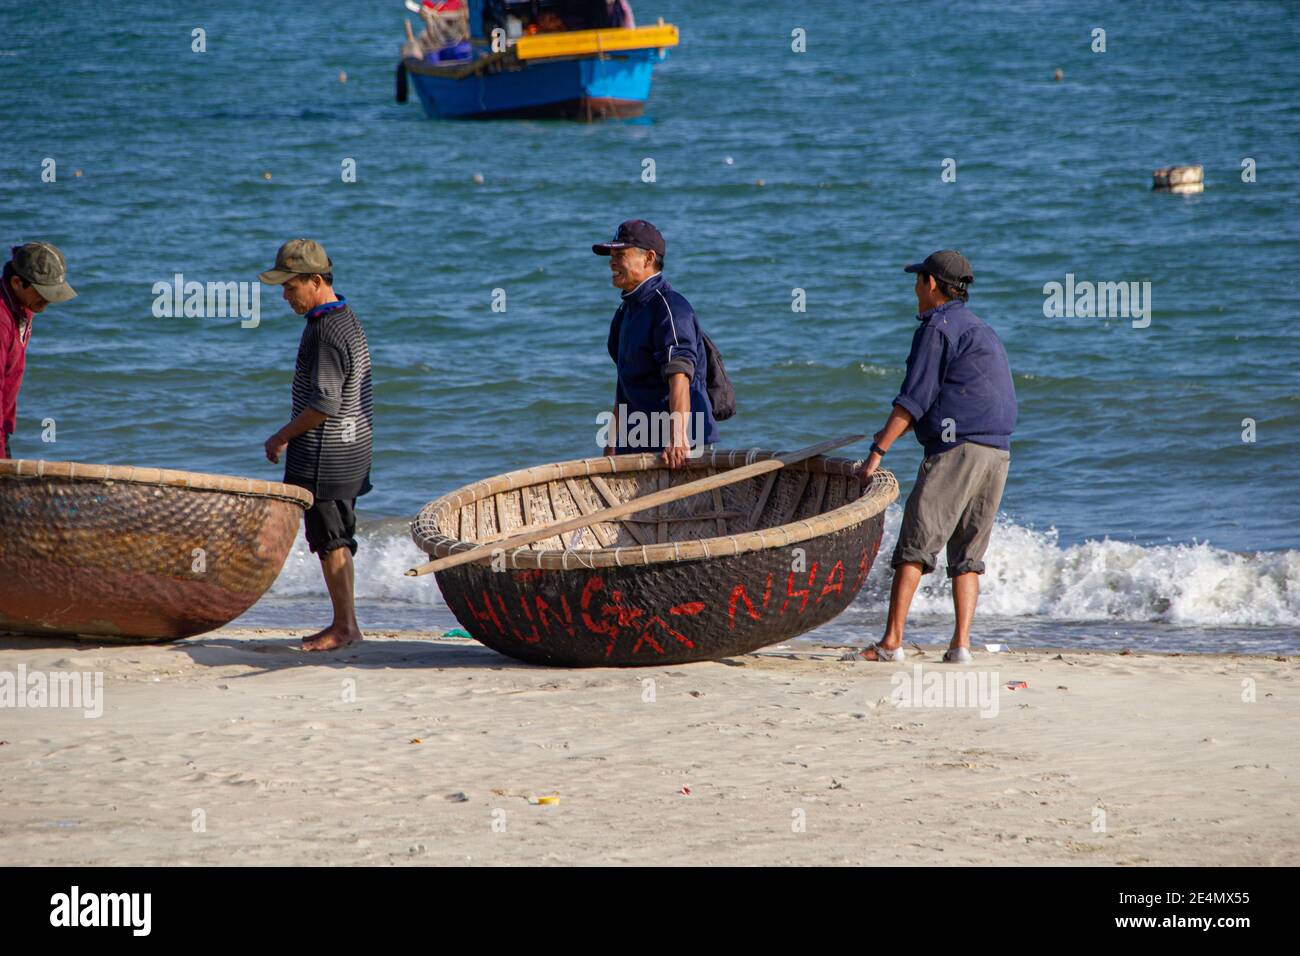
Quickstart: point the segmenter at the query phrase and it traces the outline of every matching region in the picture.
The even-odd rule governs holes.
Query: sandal
[[[879,641],[859,651],[857,655],[858,659],[870,661],[899,663],[904,661],[904,651],[902,645],[895,648],[884,648]],[[872,658],[865,656],[868,651],[874,652],[876,657]]]

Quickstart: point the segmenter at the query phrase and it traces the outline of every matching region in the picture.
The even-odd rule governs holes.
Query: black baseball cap
[[[929,255],[923,262],[906,265],[904,271],[910,273],[924,272],[932,276],[937,280],[953,286],[968,285],[973,282],[972,268],[968,260],[955,250],[940,250]]]
[[[665,242],[658,229],[652,224],[643,220],[629,220],[620,224],[612,241],[604,243],[593,244],[592,249],[596,255],[609,256],[614,249],[629,248],[639,248],[652,251],[662,257],[665,253]]]

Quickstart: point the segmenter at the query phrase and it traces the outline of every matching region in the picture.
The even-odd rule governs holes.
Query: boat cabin
[[[626,21],[623,3],[604,0],[468,0],[469,18],[474,38],[490,39],[494,29],[503,29],[509,41],[542,33],[615,28],[633,25]]]

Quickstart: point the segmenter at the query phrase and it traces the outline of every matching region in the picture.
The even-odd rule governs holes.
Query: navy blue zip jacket
[[[718,442],[718,429],[707,394],[707,357],[696,316],[689,302],[671,287],[661,273],[656,273],[631,291],[622,293],[622,302],[612,319],[608,341],[608,350],[617,367],[616,404],[626,407],[627,413],[640,412],[646,415],[669,412],[667,379],[670,374],[682,373],[688,376],[691,411],[691,444]],[[638,448],[617,447],[619,453],[663,450],[663,441]],[[703,413],[704,435],[695,434],[698,413]],[[611,436],[617,446],[617,436]]]
[[[1017,404],[1006,351],[994,331],[978,317],[960,300],[952,300],[917,316],[921,324],[914,334],[904,380],[894,403],[912,414],[916,436],[929,456],[969,442],[1008,450],[1017,417]],[[945,441],[945,420],[950,420],[949,441]]]

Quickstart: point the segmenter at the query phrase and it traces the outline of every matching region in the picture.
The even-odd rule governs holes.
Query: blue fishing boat
[[[406,21],[407,37],[397,69],[397,101],[405,102],[412,85],[427,115],[434,118],[564,118],[588,121],[641,116],[650,92],[654,65],[679,41],[677,28],[660,20],[653,25],[637,27],[625,0],[424,0],[407,0],[407,8],[419,13],[424,27],[418,35]]]

